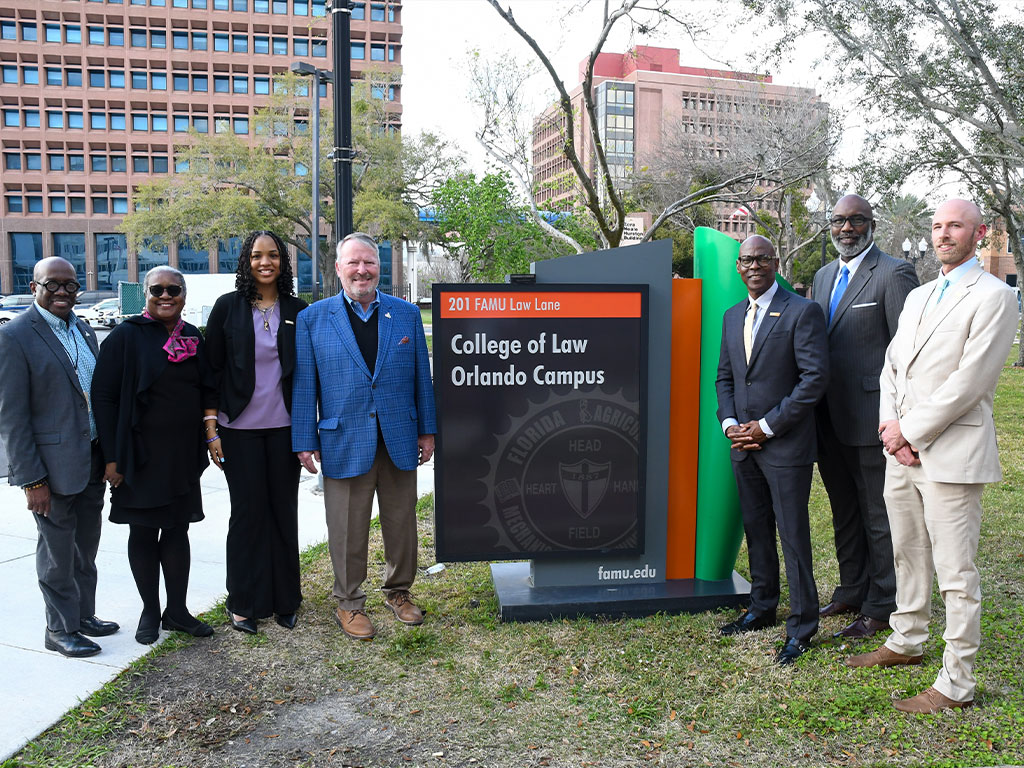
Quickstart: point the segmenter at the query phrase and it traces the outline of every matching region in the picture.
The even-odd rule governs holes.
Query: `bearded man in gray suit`
[[[830,377],[828,389],[817,410],[819,469],[830,501],[840,579],[830,602],[821,609],[822,617],[852,612],[858,616],[834,636],[850,638],[867,638],[889,627],[889,616],[895,609],[896,582],[890,527],[883,495],[886,462],[878,438],[879,377],[886,349],[896,331],[906,297],[920,283],[912,264],[887,255],[872,242],[876,224],[870,203],[859,195],[847,195],[837,202],[830,222],[831,238],[841,257],[816,272],[810,297],[820,305],[828,322]]]
[[[117,632],[118,624],[95,617],[96,557],[99,543],[104,492],[104,465],[91,408],[90,387],[98,349],[95,333],[72,313],[80,286],[72,263],[54,256],[37,262],[30,285],[36,301],[18,317],[0,328],[0,433],[9,459],[9,483],[24,488],[28,509],[33,513],[38,531],[36,562],[38,582],[43,594],[47,627],[43,646],[68,657],[83,657],[100,653],[101,647],[84,635],[103,636]]]

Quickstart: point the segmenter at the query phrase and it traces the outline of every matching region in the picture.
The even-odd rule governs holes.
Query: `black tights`
[[[128,544],[128,556],[130,565],[143,605],[143,616],[155,621],[161,616],[160,606],[159,577],[162,567],[167,598],[166,615],[183,624],[194,620],[186,606],[186,597],[190,568],[190,548],[187,524],[170,528],[157,528],[132,524]]]

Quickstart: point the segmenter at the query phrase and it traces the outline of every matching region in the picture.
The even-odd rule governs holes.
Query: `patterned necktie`
[[[752,348],[753,330],[754,323],[757,311],[757,304],[751,301],[748,305],[748,309],[745,317],[743,329],[743,337],[746,362],[749,363]]]
[[[847,287],[849,275],[849,270],[847,266],[843,264],[839,280],[834,290],[831,301],[829,311],[829,322],[831,322],[834,315]]]

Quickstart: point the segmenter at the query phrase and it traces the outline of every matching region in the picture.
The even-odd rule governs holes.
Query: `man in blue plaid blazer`
[[[352,639],[371,640],[376,631],[365,610],[368,537],[373,498],[377,495],[386,558],[385,603],[402,623],[415,626],[423,622],[423,612],[412,602],[410,591],[416,573],[418,540],[415,515],[417,467],[433,455],[436,420],[428,353],[419,309],[407,302],[379,292],[379,251],[376,243],[368,234],[352,233],[339,242],[335,267],[344,291],[338,296],[315,303],[298,315],[296,334],[297,353],[293,387],[292,424],[293,449],[306,470],[316,474],[316,461],[323,469],[328,541],[335,577],[333,593],[338,602],[334,617],[342,630]]]

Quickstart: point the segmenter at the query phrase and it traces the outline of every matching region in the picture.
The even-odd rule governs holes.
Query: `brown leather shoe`
[[[935,714],[945,709],[960,709],[969,707],[973,704],[973,700],[961,702],[948,698],[933,687],[930,687],[923,692],[913,697],[893,702],[894,707],[898,710],[903,712],[925,714]]]
[[[424,612],[412,602],[410,593],[407,591],[397,591],[390,594],[386,597],[385,603],[392,611],[398,620],[404,624],[412,626],[422,624],[424,619]]]
[[[870,637],[881,631],[889,628],[889,625],[885,622],[880,621],[867,616],[861,615],[848,625],[838,632],[834,633],[833,637],[840,638],[860,639]]]
[[[877,649],[869,653],[849,657],[844,661],[847,667],[889,667],[903,665],[918,665],[922,663],[923,655],[911,656],[896,653],[883,644]]]
[[[368,641],[374,638],[376,631],[372,623],[363,609],[347,610],[339,608],[334,612],[335,620],[338,625],[347,636],[355,640]]]
[[[839,601],[832,601],[821,608],[819,612],[819,616],[824,618],[844,614],[855,614],[859,613],[859,608]]]

